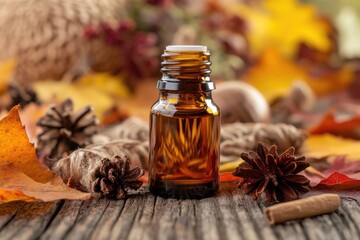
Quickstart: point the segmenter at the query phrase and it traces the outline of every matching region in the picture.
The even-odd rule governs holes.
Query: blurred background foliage
[[[11,85],[13,90],[9,97],[2,97],[2,109],[8,108],[21,100],[23,106],[32,101],[28,89],[35,92],[37,97],[44,103],[62,100],[68,97],[73,98],[76,105],[92,104],[97,110],[98,115],[104,116],[122,109],[134,114],[147,116],[149,105],[157,96],[155,82],[160,76],[160,57],[166,45],[175,44],[198,44],[207,45],[212,53],[212,78],[219,83],[230,80],[247,82],[261,92],[271,107],[289,95],[299,81],[305,84],[307,93],[303,96],[312,96],[318,99],[322,97],[342,93],[346,94],[345,100],[357,101],[360,82],[360,45],[357,41],[360,37],[360,2],[356,0],[203,0],[196,1],[186,0],[100,0],[82,1],[40,0],[12,1],[0,0],[0,60],[2,64],[0,89],[4,95],[9,93],[7,86]]]

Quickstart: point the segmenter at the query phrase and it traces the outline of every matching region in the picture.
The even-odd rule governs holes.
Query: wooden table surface
[[[202,239],[206,240],[215,239],[248,239],[252,240],[261,239],[360,239],[360,201],[353,198],[342,198],[340,208],[334,213],[273,226],[269,225],[264,218],[263,211],[265,207],[261,201],[256,202],[241,194],[234,184],[226,184],[216,197],[199,200],[187,200],[165,199],[151,195],[148,191],[147,186],[142,187],[140,192],[131,194],[127,200],[116,201],[104,199],[93,199],[89,201],[61,201],[49,203],[32,203],[14,202],[0,205],[0,240],[15,239],[116,239]]]

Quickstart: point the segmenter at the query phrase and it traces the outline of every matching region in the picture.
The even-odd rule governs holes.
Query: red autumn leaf
[[[337,172],[333,172],[335,173],[330,174],[327,178],[321,181],[320,182],[317,186],[318,187],[325,186],[330,187],[334,189],[340,189],[345,190],[345,189],[349,190],[350,189],[359,190],[360,186],[360,179],[357,179],[351,178],[344,174]]]
[[[139,180],[145,184],[149,183],[148,182],[148,171],[145,171],[144,175],[139,178]]]
[[[221,173],[220,176],[220,182],[226,182],[239,181],[243,179],[239,177],[233,175],[232,172],[223,172],[225,173]]]
[[[335,117],[335,112],[331,111],[326,114],[325,115],[321,122],[309,130],[310,135],[311,134],[316,134],[331,133],[331,134],[349,138],[354,138],[358,139],[360,138],[359,134],[357,134],[360,128],[360,115],[357,115],[351,118],[344,120],[340,120]]]
[[[307,176],[310,180],[310,185],[314,188],[324,188],[336,190],[360,190],[360,161],[351,161],[353,162],[346,161],[345,157],[338,157],[334,162],[325,169],[321,171],[325,178],[322,178],[318,175]]]

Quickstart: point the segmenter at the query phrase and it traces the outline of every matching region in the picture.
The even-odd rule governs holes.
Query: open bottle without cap
[[[174,45],[167,47],[162,56],[162,79],[158,81],[157,86],[160,92],[159,100],[153,105],[150,115],[150,145],[149,168],[149,188],[152,193],[163,197],[178,198],[202,198],[212,196],[219,190],[219,155],[220,133],[220,113],[218,108],[212,100],[211,91],[216,88],[210,77],[210,54],[206,46],[190,45]]]

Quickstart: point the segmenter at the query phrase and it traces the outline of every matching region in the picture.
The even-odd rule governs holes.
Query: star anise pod
[[[309,181],[305,176],[297,174],[311,165],[306,161],[304,156],[294,156],[295,148],[291,147],[281,154],[279,155],[277,151],[277,147],[273,145],[269,148],[264,144],[260,143],[258,146],[257,152],[242,153],[240,157],[244,160],[233,173],[233,175],[243,178],[238,187],[243,190],[246,194],[251,195],[254,200],[257,200],[264,191],[266,195],[265,201],[269,202],[288,201],[300,198],[300,194],[309,191]]]
[[[122,156],[115,156],[110,159],[106,158],[102,158],[100,167],[95,171],[95,180],[93,183],[93,191],[99,193],[103,196],[109,198],[121,199],[125,199],[127,195],[127,189],[132,189],[137,190],[142,186],[142,182],[138,179],[144,175],[144,170],[138,167],[132,169],[130,168],[131,162],[127,154]]]
[[[96,133],[98,121],[94,114],[91,107],[87,106],[81,109],[76,113],[73,112],[73,102],[69,99],[68,99],[58,105],[52,106],[43,117],[42,116],[36,124],[42,128],[42,132],[37,137],[37,153],[43,156],[44,155],[51,159],[62,157],[64,153],[68,153],[80,147],[83,147],[91,143],[91,136]]]

